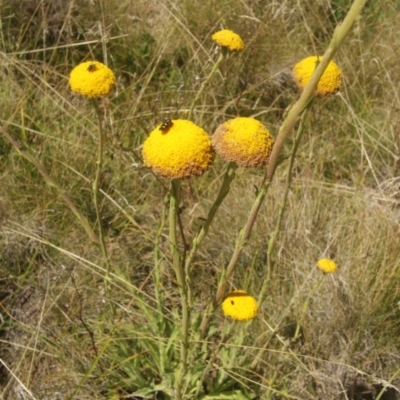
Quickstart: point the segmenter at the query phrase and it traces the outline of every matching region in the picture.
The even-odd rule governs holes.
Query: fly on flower
[[[72,91],[83,95],[90,98],[94,98],[103,96],[107,96],[115,85],[115,76],[111,69],[110,69],[105,65],[97,61],[91,60],[93,61],[86,61],[74,67],[70,74],[69,83]]]
[[[87,67],[87,71],[92,72],[96,70],[96,66],[95,64],[91,64]]]
[[[165,133],[172,127],[173,123],[171,119],[167,118],[166,118],[161,125],[159,129],[161,132]]]

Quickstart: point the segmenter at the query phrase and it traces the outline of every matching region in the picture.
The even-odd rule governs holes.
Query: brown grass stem
[[[9,134],[7,130],[0,126],[0,130],[5,138],[7,139],[18,152],[22,156],[26,159],[33,164],[43,177],[50,186],[55,188],[59,193],[61,197],[71,210],[82,226],[92,242],[98,243],[99,241],[96,235],[92,229],[89,222],[82,214],[78,209],[62,187],[50,176],[42,164],[31,154],[22,148],[18,142]]]
[[[188,344],[189,322],[190,316],[185,277],[177,239],[177,230],[179,207],[180,180],[171,180],[170,199],[169,230],[170,247],[173,259],[173,266],[179,289],[182,310],[181,329],[181,335],[180,352],[181,356],[180,363],[180,369],[175,384],[175,391],[176,399],[179,400],[182,398],[182,387],[187,368]]]

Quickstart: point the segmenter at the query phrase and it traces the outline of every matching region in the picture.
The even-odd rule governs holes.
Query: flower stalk
[[[202,83],[200,88],[192,102],[189,110],[188,117],[186,118],[190,119],[192,115],[195,106],[199,98],[200,97],[211,78],[217,70],[219,66],[223,60],[224,56],[223,51],[221,51],[219,55],[219,57],[212,68],[209,74],[206,78]]]
[[[269,282],[270,281],[273,268],[272,259],[272,255],[276,241],[280,233],[282,224],[283,216],[286,208],[288,196],[292,182],[293,170],[294,163],[299,145],[304,131],[305,119],[311,106],[312,102],[309,102],[306,108],[302,114],[299,125],[294,142],[292,150],[290,154],[287,176],[286,178],[285,189],[275,229],[268,243],[267,258],[267,279],[266,279],[260,294],[260,302],[262,302],[264,293]]]
[[[211,307],[208,308],[203,318],[200,330],[203,337],[205,333],[213,312],[217,307],[223,298],[227,282],[232,276],[238,260],[249,238],[256,219],[277,167],[280,154],[287,138],[291,132],[298,118],[303,112],[314,97],[318,83],[329,64],[347,35],[366,2],[366,0],[355,0],[345,18],[341,24],[337,26],[334,33],[329,46],[308,83],[305,87],[299,99],[290,110],[286,118],[283,122],[281,126],[271,153],[265,175],[260,189],[251,209],[248,219],[243,230],[239,233],[235,248],[230,261],[226,269],[224,277],[219,285]]]
[[[169,228],[170,248],[173,260],[173,267],[177,281],[180,295],[182,312],[181,329],[180,358],[180,366],[175,384],[176,398],[178,400],[182,399],[182,387],[184,378],[186,375],[187,367],[188,345],[189,321],[190,316],[185,277],[177,239],[177,228],[179,208],[179,195],[181,182],[178,178],[173,180],[171,180],[169,222]]]
[[[349,32],[354,22],[358,17],[367,0],[355,0],[342,23],[337,26],[335,30],[330,43],[321,60],[317,66],[310,80],[304,89],[299,99],[290,110],[286,118],[281,125],[275,144],[272,150],[269,163],[266,174],[266,179],[271,181],[273,177],[278,164],[278,159],[284,144],[288,136],[291,132],[296,122],[298,117],[306,107],[313,97],[319,82],[324,72]]]
[[[96,215],[98,227],[100,249],[102,253],[103,259],[106,265],[106,276],[105,278],[108,283],[110,276],[110,262],[105,240],[101,214],[99,201],[100,191],[100,183],[103,164],[103,159],[104,147],[103,149],[104,139],[102,123],[102,114],[98,102],[98,98],[92,98],[91,100],[97,115],[98,121],[98,151],[96,165],[96,173],[92,188],[93,192],[93,200],[95,208]]]
[[[196,253],[200,245],[207,234],[217,212],[223,201],[229,192],[231,183],[235,177],[237,166],[235,162],[230,162],[227,167],[225,174],[216,199],[210,209],[208,213],[207,218],[202,227],[192,242],[191,249],[185,263],[185,271],[187,278],[191,273],[191,264]],[[189,303],[192,307],[193,300],[191,296],[189,296]],[[191,294],[191,291],[188,293]]]

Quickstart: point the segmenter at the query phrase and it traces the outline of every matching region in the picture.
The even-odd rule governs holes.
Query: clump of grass
[[[237,1],[214,5],[173,2],[167,4],[148,1],[142,4],[107,3],[103,8],[88,4],[55,9],[42,2],[31,2],[34,11],[23,31],[19,30],[24,11],[11,1],[2,14],[1,44],[3,48],[0,93],[1,123],[21,147],[40,162],[94,229],[102,224],[111,263],[108,293],[104,281],[106,270],[100,248],[90,240],[56,188],[50,187],[32,164],[20,156],[14,147],[0,137],[0,161],[2,168],[0,259],[1,342],[1,393],[4,398],[177,398],[176,382],[181,380],[181,398],[329,398],[346,391],[348,398],[362,398],[365,387],[376,397],[398,388],[398,276],[399,272],[397,179],[398,167],[396,59],[383,49],[395,46],[396,3],[388,2],[374,14],[375,1],[370,4],[335,58],[344,72],[345,84],[338,96],[318,102],[304,120],[304,134],[293,163],[292,179],[279,232],[271,253],[267,246],[277,224],[288,173],[283,159],[226,290],[245,289],[256,295],[264,289],[265,297],[252,323],[230,323],[217,311],[204,337],[198,336],[206,304],[212,299],[235,247],[235,240],[261,187],[263,171],[239,169],[192,263],[191,300],[186,376],[178,376],[182,370],[181,301],[170,250],[168,226],[168,184],[143,167],[140,149],[149,132],[166,118],[187,118],[193,100],[217,60],[209,36],[225,26],[242,34],[247,50],[224,59],[191,109],[194,120],[210,133],[221,123],[238,115],[257,117],[276,133],[290,105],[298,96],[287,72],[303,56],[324,52],[336,24],[343,18],[351,3],[330,1],[317,6],[294,7],[290,2],[262,7]],[[92,201],[92,185],[96,171],[96,114],[85,101],[70,95],[66,79],[72,67],[83,59],[107,59],[118,77],[115,95],[102,103],[105,151],[99,188],[99,219]],[[223,180],[224,164],[217,158],[210,172],[194,180],[182,182],[178,216],[185,228],[185,242],[189,244],[201,229]],[[315,266],[320,257],[334,258],[339,268],[336,274],[324,276]],[[282,153],[289,158],[294,139],[288,138]],[[178,233],[177,248],[182,254],[186,249]],[[66,15],[61,25],[56,15]],[[98,43],[76,44],[91,39]],[[270,283],[264,288],[268,270]]]

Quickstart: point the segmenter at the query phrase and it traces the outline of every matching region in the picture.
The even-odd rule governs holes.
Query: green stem
[[[192,115],[195,105],[197,101],[203,92],[204,90],[211,78],[217,70],[224,57],[223,51],[221,51],[219,57],[211,70],[209,74],[203,82],[200,88],[191,104],[187,119],[190,119]]]
[[[230,162],[227,168],[220,188],[216,199],[210,209],[207,218],[202,227],[192,242],[191,250],[186,260],[185,267],[186,278],[191,275],[191,271],[190,267],[194,257],[201,243],[206,236],[212,223],[218,209],[229,192],[231,183],[233,181],[237,167],[236,163]],[[192,299],[189,295],[189,303],[192,307]]]
[[[0,127],[0,130],[4,136],[13,146],[18,152],[22,156],[34,165],[35,167],[40,173],[48,184],[56,189],[59,193],[61,197],[64,201],[69,207],[76,217],[86,232],[89,237],[94,243],[98,243],[98,239],[96,235],[91,227],[89,222],[81,213],[77,208],[71,199],[66,193],[64,189],[50,176],[44,167],[33,155],[26,151],[22,149],[19,143],[2,127]]]
[[[309,306],[310,300],[313,295],[316,291],[322,282],[323,276],[322,276],[315,282],[311,291],[308,295],[306,300],[304,304],[303,303],[302,311],[299,318],[298,319],[296,327],[295,333],[292,340],[295,343],[300,335],[301,324],[303,319],[303,318],[307,311]]]
[[[250,236],[253,226],[266,194],[270,185],[270,181],[264,181],[254,202],[247,221],[243,230],[239,234],[232,257],[223,278],[218,287],[217,292],[213,300],[212,305],[204,315],[200,330],[203,337],[204,337],[205,332],[213,311],[218,307],[224,295],[226,285],[233,274],[236,265],[240,255]]]
[[[318,84],[325,70],[349,32],[354,22],[358,17],[367,0],[355,0],[342,23],[337,26],[335,30],[328,48],[320,62],[317,66],[310,80],[304,89],[299,99],[290,110],[286,118],[281,126],[270,157],[266,175],[266,179],[270,181],[272,179],[278,164],[278,159],[282,148],[288,136],[291,132],[299,116],[313,97]]]
[[[280,233],[284,214],[286,208],[288,196],[292,182],[293,170],[294,163],[298,148],[304,131],[305,119],[311,106],[312,101],[308,103],[308,104],[301,116],[300,122],[297,131],[292,150],[290,155],[287,175],[286,180],[285,189],[275,229],[270,239],[268,244],[267,257],[267,263],[268,267],[267,272],[267,279],[265,280],[259,296],[259,305],[263,304],[262,303],[265,291],[271,278],[272,271],[273,267],[272,262],[272,254],[277,239]]]
[[[238,325],[236,321],[233,321],[230,326],[226,332],[224,332],[219,342],[213,351],[213,352],[207,355],[208,361],[200,377],[197,381],[195,394],[194,398],[198,398],[202,388],[203,388],[203,384],[212,367],[214,366],[217,358],[220,354],[222,348],[227,344],[230,337],[234,328]]]
[[[291,312],[293,306],[297,303],[297,299],[300,293],[303,293],[309,282],[313,274],[312,269],[305,279],[302,285],[296,293],[292,295],[291,299],[289,303],[286,307],[286,309],[281,312],[279,319],[274,328],[270,327],[271,334],[269,338],[263,342],[262,346],[256,346],[257,343],[254,344],[254,346],[260,348],[257,354],[254,358],[250,366],[250,369],[253,370],[256,368],[262,357],[270,342],[273,338],[277,336],[283,322]],[[260,336],[259,340],[263,339],[263,336]]]
[[[286,118],[283,122],[281,126],[271,153],[265,176],[263,180],[262,186],[256,198],[245,226],[239,234],[232,258],[226,270],[225,277],[218,287],[217,292],[212,305],[208,307],[204,315],[201,326],[201,334],[204,336],[207,326],[211,318],[212,314],[223,298],[227,282],[232,275],[235,267],[240,255],[250,236],[254,223],[278,165],[278,159],[284,144],[288,136],[291,132],[299,116],[309,104],[313,97],[319,81],[328,65],[349,32],[354,22],[361,11],[367,0],[355,0],[345,18],[341,24],[337,26],[334,33],[329,46],[320,62],[317,66],[310,80],[304,89],[299,99],[290,110]]]
[[[180,363],[180,367],[176,381],[175,388],[176,400],[182,400],[182,388],[185,375],[186,377],[187,365],[189,321],[190,315],[185,280],[185,276],[181,260],[176,233],[177,229],[179,206],[179,202],[180,180],[171,180],[171,190],[169,220],[169,232],[170,246],[173,259],[173,266],[177,281],[181,300],[182,313],[181,330],[181,341],[180,350],[181,356]]]
[[[165,351],[166,344],[164,340],[166,319],[164,312],[164,297],[162,289],[162,267],[163,263],[162,256],[160,253],[160,244],[166,220],[166,213],[169,196],[167,195],[164,199],[161,218],[160,221],[156,236],[154,250],[154,277],[155,297],[159,316],[158,323],[158,346],[160,365],[160,372],[161,374],[165,373],[166,362]]]
[[[382,389],[381,390],[377,396],[375,400],[380,400],[383,395],[386,391],[386,390],[389,385],[383,385]],[[388,382],[390,385],[399,373],[400,375],[400,369],[399,369],[389,378]]]
[[[103,259],[106,264],[106,281],[109,282],[110,268],[110,262],[108,253],[105,241],[101,213],[99,203],[100,188],[100,184],[103,162],[103,153],[104,151],[103,146],[104,138],[102,124],[102,114],[97,99],[93,97],[92,102],[95,109],[98,120],[98,152],[96,166],[96,172],[95,179],[93,185],[93,198],[98,226],[99,237],[100,241],[100,247],[103,257]]]

